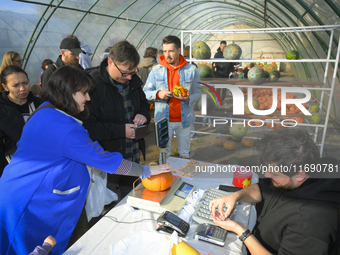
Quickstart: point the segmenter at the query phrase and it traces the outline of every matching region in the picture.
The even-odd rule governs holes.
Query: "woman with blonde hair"
[[[2,62],[0,69],[0,73],[3,71],[6,66],[13,65],[20,66],[18,67],[22,68],[23,62],[22,58],[21,58],[20,54],[14,51],[9,51],[4,54]],[[3,89],[1,85],[0,88],[0,92],[3,92]]]

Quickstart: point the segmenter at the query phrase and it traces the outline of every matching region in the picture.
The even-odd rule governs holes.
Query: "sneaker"
[[[191,140],[195,140],[199,138],[199,136],[196,132],[190,139]]]

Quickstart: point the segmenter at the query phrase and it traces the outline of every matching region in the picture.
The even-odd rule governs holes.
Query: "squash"
[[[199,41],[195,43],[192,48],[192,54],[195,59],[210,59],[211,57],[211,50],[210,48],[206,43],[202,41]]]
[[[254,84],[259,84],[263,82],[264,80],[264,70],[262,68],[258,67],[254,67],[249,70],[247,75],[250,82]]]
[[[224,49],[223,53],[223,57],[227,60],[235,60],[240,59],[240,58],[242,54],[242,50],[240,46],[236,44],[230,44]]]
[[[186,97],[187,95],[188,89],[178,85],[175,85],[174,90],[173,92],[175,96],[179,96],[180,93],[182,97]]]
[[[146,178],[142,180],[142,182],[145,188],[152,191],[162,191],[167,189],[171,186],[173,181],[173,177],[171,172],[166,172],[168,173],[157,174],[159,175],[154,175],[149,178]]]
[[[225,141],[223,145],[225,149],[230,150],[235,150],[237,145],[236,144],[234,141],[228,140],[226,141]]]
[[[183,241],[182,241],[177,244],[173,244],[173,246],[171,250],[172,254],[173,255],[200,255],[200,253],[190,245],[187,243]]]
[[[221,136],[217,135],[218,136],[215,136],[214,140],[214,144],[218,146],[223,146],[225,141],[229,140],[227,139],[229,138],[225,136]]]
[[[252,147],[256,144],[257,140],[257,139],[244,138],[241,140],[241,144],[246,147]],[[255,135],[248,135],[248,137],[258,137]]]
[[[244,124],[233,124],[229,129],[229,131],[232,136],[233,137],[237,138],[241,138],[247,133],[248,129],[248,127],[243,125]]]

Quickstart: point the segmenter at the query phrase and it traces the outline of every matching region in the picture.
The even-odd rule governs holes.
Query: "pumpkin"
[[[264,70],[262,68],[258,67],[254,67],[249,70],[247,75],[250,82],[254,84],[259,84],[263,82],[264,80]]]
[[[150,104],[150,110],[151,112],[154,108],[154,104],[152,104],[154,103]]]
[[[277,70],[272,70],[269,74],[269,81],[274,82],[278,81],[280,77],[280,72]]]
[[[291,60],[298,59],[299,57],[299,52],[295,50],[291,50],[287,52],[286,55],[287,59]]]
[[[242,51],[241,47],[236,44],[230,44],[224,49],[223,53],[223,57],[227,60],[235,60],[240,59],[241,55],[242,55]]]
[[[215,136],[214,140],[214,144],[218,146],[223,146],[225,141],[229,140],[227,139],[229,138],[225,136],[221,136],[217,135],[218,136]]]
[[[155,199],[159,199],[160,198],[165,197],[165,196],[168,192],[167,190],[163,191],[157,191],[159,192],[148,190],[149,189],[144,189],[141,195],[141,198],[147,200],[151,201],[155,201]]]
[[[229,131],[232,136],[233,137],[237,138],[241,138],[247,133],[248,129],[248,127],[243,125],[244,124],[233,124],[229,129]]]
[[[258,139],[244,138],[241,140],[241,144],[246,147],[252,147],[256,144],[257,140]],[[248,135],[248,137],[258,137],[255,135]]]
[[[200,255],[200,253],[190,245],[187,243],[183,241],[182,241],[177,244],[173,244],[173,246],[171,250],[172,254],[173,255]]]
[[[236,144],[234,141],[228,140],[226,141],[225,141],[223,145],[225,149],[230,150],[235,150],[237,145]]]
[[[213,71],[209,66],[205,64],[202,64],[198,66],[198,70],[200,78],[210,78],[214,77]]]
[[[142,180],[142,182],[145,188],[152,191],[162,191],[167,189],[172,185],[173,177],[171,172],[166,172],[168,173],[157,174],[159,175],[154,175],[149,178],[146,178]]]
[[[187,95],[188,89],[178,85],[175,85],[174,90],[173,92],[175,96],[179,96],[180,93],[182,97],[186,97]]]
[[[251,114],[253,113],[249,110],[248,103],[248,99],[247,99],[244,104],[244,110],[245,114]],[[254,98],[252,98],[252,104],[255,109],[259,109],[259,104],[258,100],[257,100]]]
[[[209,46],[204,42],[202,41],[198,41],[193,45],[192,52],[194,58],[197,59],[210,59],[211,57],[211,50]]]

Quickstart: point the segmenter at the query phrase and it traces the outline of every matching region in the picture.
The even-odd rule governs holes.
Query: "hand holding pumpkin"
[[[172,165],[170,164],[161,164],[163,165],[149,166],[149,167],[151,174],[151,176],[156,175],[167,172],[170,172],[169,168],[170,170],[172,167]]]

